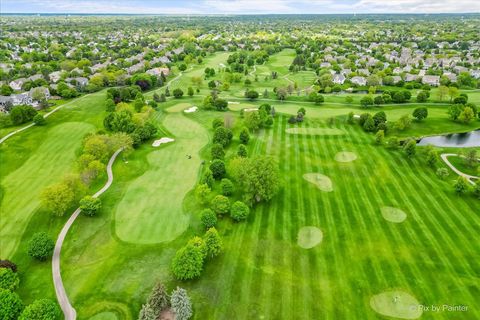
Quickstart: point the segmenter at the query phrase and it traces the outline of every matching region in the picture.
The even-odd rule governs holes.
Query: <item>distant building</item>
[[[438,86],[440,83],[440,77],[438,76],[430,75],[426,75],[422,78],[422,82],[423,84],[427,84],[431,86]]]

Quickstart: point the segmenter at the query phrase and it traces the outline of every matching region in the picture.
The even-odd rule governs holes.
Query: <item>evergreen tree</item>
[[[157,282],[150,295],[147,304],[148,305],[152,308],[157,318],[163,310],[167,309],[170,305],[169,304],[169,297],[162,283],[158,282]]]
[[[178,287],[172,292],[171,301],[172,308],[175,313],[175,320],[186,320],[190,319],[193,313],[190,298],[189,298],[185,289]]]
[[[143,305],[140,311],[139,315],[138,320],[156,320],[157,318],[155,313],[152,307],[147,303],[148,304]]]

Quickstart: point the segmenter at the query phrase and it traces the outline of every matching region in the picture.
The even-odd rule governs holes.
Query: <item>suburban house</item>
[[[451,72],[447,72],[443,73],[443,76],[449,79],[451,83],[452,82],[456,82],[457,80],[457,75]]]
[[[88,83],[89,82],[88,78],[82,77],[76,77],[74,78],[69,78],[65,79],[65,81],[74,85],[82,87],[85,87]]]
[[[351,81],[352,83],[357,85],[360,86],[365,86],[366,84],[366,78],[361,76],[356,76],[351,79]]]
[[[56,71],[51,73],[50,72],[49,77],[50,81],[54,83],[58,82],[61,78],[61,73],[60,71]]]
[[[429,75],[425,75],[422,79],[422,83],[425,84],[427,84],[433,86],[438,86],[440,83],[440,78],[439,76]]]
[[[157,68],[155,68],[147,70],[146,73],[150,75],[159,76],[160,76],[163,72],[164,76],[168,76],[170,71],[169,68],[165,68],[159,67]]]
[[[346,79],[344,75],[342,74],[334,74],[333,77],[333,83],[338,84],[342,84],[344,83]]]
[[[17,91],[21,90],[21,89],[23,85],[27,80],[26,78],[21,78],[14,80],[9,83],[9,85],[13,90],[17,90]]]

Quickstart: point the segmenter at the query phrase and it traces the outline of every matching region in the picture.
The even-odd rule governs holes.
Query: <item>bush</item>
[[[244,203],[240,201],[236,201],[232,206],[230,216],[231,214],[232,219],[238,222],[239,221],[244,220],[248,217],[250,210],[248,206]]]
[[[0,268],[0,289],[4,289],[12,291],[14,291],[18,288],[20,280],[18,274],[14,272],[9,268]]]
[[[195,190],[195,196],[198,201],[202,204],[204,204],[208,202],[211,192],[211,190],[207,183],[202,183],[197,186]]]
[[[222,190],[222,195],[226,196],[230,196],[234,191],[234,186],[232,182],[228,179],[227,178],[223,178],[220,185]]]
[[[413,157],[416,153],[416,142],[414,139],[410,139],[405,143],[404,148],[404,150],[407,156],[409,157]]]
[[[455,192],[460,195],[463,194],[464,194],[468,191],[469,187],[468,183],[466,178],[462,176],[459,176],[456,181],[454,185]]]
[[[212,123],[212,127],[215,131],[218,127],[222,127],[224,126],[224,122],[223,120],[219,118],[215,118],[216,119],[213,119]]]
[[[212,201],[212,210],[216,213],[220,215],[227,214],[230,210],[230,203],[228,198],[224,196],[220,195],[216,195]]]
[[[448,169],[444,168],[438,168],[436,172],[437,176],[443,180],[450,175],[449,174]]]
[[[363,97],[360,101],[360,103],[363,108],[367,108],[371,107],[374,103],[374,101],[372,97],[367,95],[368,96]]]
[[[189,243],[184,247],[178,250],[172,262],[172,270],[175,277],[179,280],[187,280],[196,278],[200,276],[203,269],[204,259],[205,255],[201,248]]]
[[[97,198],[93,198],[92,196],[85,196],[84,198],[80,200],[80,208],[83,214],[87,215],[88,216],[94,216],[98,211],[101,207],[101,200]]]
[[[418,121],[420,121],[427,118],[428,116],[428,109],[425,107],[419,107],[414,110],[412,114]]]
[[[29,242],[28,247],[28,254],[32,257],[38,259],[36,260],[45,261],[52,253],[55,245],[53,240],[44,232],[35,233]]]
[[[24,309],[20,316],[19,320],[55,320],[60,319],[61,312],[60,309],[56,303],[48,299],[41,299],[35,301]]]
[[[33,121],[35,124],[36,125],[41,126],[46,124],[46,120],[42,115],[38,114],[33,117]]]
[[[214,227],[210,227],[207,231],[204,237],[204,241],[206,246],[207,256],[211,258],[216,256],[220,254],[222,250],[223,244],[221,239],[217,231]]]
[[[249,133],[248,128],[244,127],[240,133],[239,138],[242,144],[246,145],[247,144],[248,144],[250,137]]]
[[[19,296],[15,293],[5,289],[0,289],[0,319],[5,320],[16,320],[20,314],[23,308],[23,304]]]
[[[215,226],[217,223],[217,217],[215,213],[210,209],[204,209],[201,213],[201,221],[205,228],[208,229]]]
[[[174,98],[177,98],[178,99],[182,97],[184,93],[183,90],[179,89],[181,88],[177,88],[173,90],[173,94]]]
[[[13,124],[16,125],[22,124],[26,122],[31,121],[37,114],[37,112],[33,107],[25,105],[19,105],[21,106],[16,106],[11,109],[10,114],[10,118]]]
[[[209,167],[211,171],[214,178],[214,179],[218,180],[222,178],[226,173],[225,165],[224,161],[218,159],[214,159],[216,160],[213,160]]]
[[[223,160],[225,155],[225,153],[222,145],[218,143],[216,143],[212,145],[211,151],[211,155],[212,159],[218,159]]]
[[[240,144],[238,148],[237,155],[240,157],[246,158],[248,155],[247,150],[245,145],[241,144]]]

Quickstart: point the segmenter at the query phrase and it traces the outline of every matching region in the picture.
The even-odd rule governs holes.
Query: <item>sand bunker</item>
[[[168,142],[173,142],[174,140],[173,138],[163,137],[161,139],[155,140],[152,144],[153,147],[157,147],[161,145],[161,144],[170,143]]]
[[[286,132],[290,134],[307,135],[325,135],[323,136],[332,135],[344,135],[345,133],[344,131],[339,129],[333,128],[288,128],[287,127]]]
[[[298,233],[297,239],[297,243],[301,248],[308,249],[312,248],[320,244],[323,239],[323,235],[322,231],[318,228],[313,226],[307,226],[301,228]]]
[[[402,319],[417,319],[422,315],[422,311],[416,298],[409,294],[405,292],[401,291],[388,291],[373,296],[370,300],[370,305],[376,312],[385,316],[394,317]]]
[[[335,160],[338,162],[351,162],[357,159],[357,155],[356,154],[352,152],[342,151],[343,152],[338,152],[335,156]]]
[[[317,173],[308,173],[303,175],[303,178],[309,182],[317,186],[318,189],[325,192],[329,192],[333,191],[333,184],[330,178],[327,176]]]
[[[236,104],[234,105],[240,104],[240,102],[228,101],[228,104]]]
[[[242,110],[246,111],[244,112],[258,111],[258,108],[247,108]]]
[[[383,216],[385,220],[396,223],[400,223],[402,222],[407,218],[407,214],[403,211],[397,208],[393,207],[382,207],[381,210],[382,216]]]
[[[193,106],[183,111],[186,113],[192,113],[197,111],[198,109],[198,107],[197,106]]]
[[[360,115],[356,114],[352,116],[356,119],[360,119],[362,117]]]

